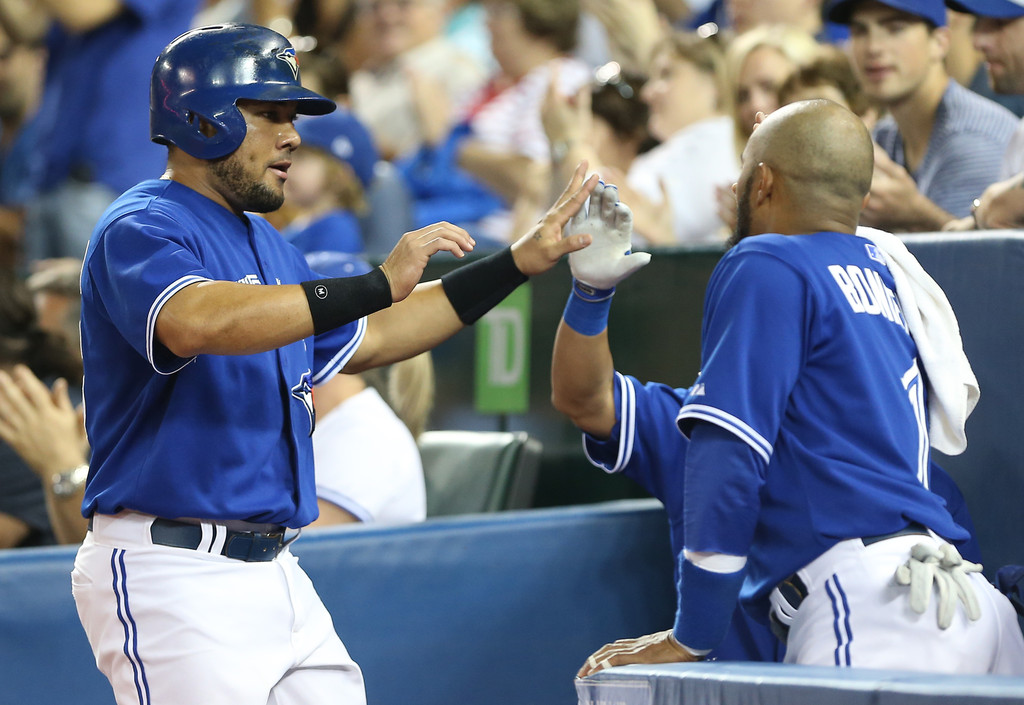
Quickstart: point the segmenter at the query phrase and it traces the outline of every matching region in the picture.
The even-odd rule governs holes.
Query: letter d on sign
[[[529,369],[531,296],[530,283],[521,286],[479,321],[476,326],[476,339],[475,402],[476,410],[482,413],[526,413],[529,405]]]

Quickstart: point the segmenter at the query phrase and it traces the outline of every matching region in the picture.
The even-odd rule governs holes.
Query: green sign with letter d
[[[529,365],[531,306],[531,285],[527,281],[481,319],[476,325],[475,400],[476,410],[482,413],[526,413],[529,405]]]

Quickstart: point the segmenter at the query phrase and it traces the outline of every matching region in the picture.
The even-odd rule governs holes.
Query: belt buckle
[[[224,556],[247,562],[263,562],[272,560],[278,556],[282,550],[297,538],[300,532],[296,532],[295,536],[285,539],[285,532],[283,529],[278,531],[266,533],[254,532],[237,532],[229,536],[222,552]]]

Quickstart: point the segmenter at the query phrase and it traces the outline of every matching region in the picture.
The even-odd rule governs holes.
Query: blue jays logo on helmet
[[[276,58],[286,63],[292,71],[293,77],[297,80],[299,76],[299,67],[294,48],[288,47],[275,54]]]
[[[157,59],[152,72],[150,101],[151,139],[160,144],[173,145],[200,159],[214,159],[228,155],[240,146],[245,137],[247,125],[235,102],[240,99],[276,102],[294,102],[299,114],[323,115],[337,108],[334,102],[302,86],[295,50],[284,36],[265,27],[247,24],[226,24],[198,28],[182,34],[168,45]],[[215,131],[212,135],[203,129],[204,123]]]

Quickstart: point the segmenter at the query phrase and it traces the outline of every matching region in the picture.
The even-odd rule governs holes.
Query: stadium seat
[[[460,431],[425,431],[419,439],[425,479],[428,517],[489,512],[530,507],[535,489],[542,447],[541,443],[524,432]]]

